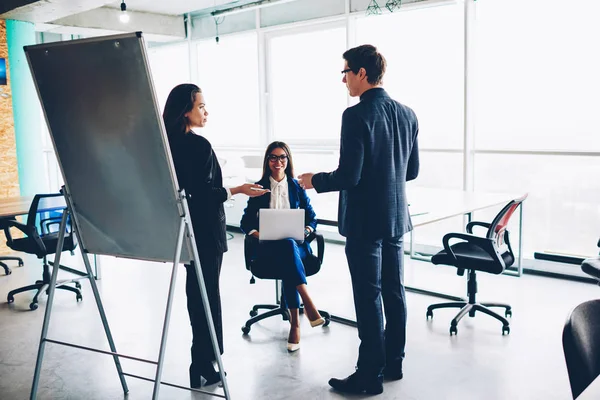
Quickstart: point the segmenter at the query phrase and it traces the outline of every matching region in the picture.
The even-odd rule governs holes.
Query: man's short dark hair
[[[373,85],[380,85],[386,70],[386,61],[383,55],[379,52],[375,46],[369,45],[362,45],[348,50],[343,54],[343,58],[346,60],[349,69],[351,69],[355,74],[359,72],[360,68],[364,68],[366,72],[368,82]]]

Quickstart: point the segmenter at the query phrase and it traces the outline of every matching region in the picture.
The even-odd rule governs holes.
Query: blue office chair
[[[59,251],[69,251],[73,252],[77,245],[75,236],[71,229],[67,229],[62,249],[57,249],[59,232],[49,228],[53,225],[59,225],[61,217],[55,217],[46,219],[41,221],[39,233],[36,224],[39,203],[42,198],[63,196],[59,193],[54,194],[39,194],[35,196],[29,210],[26,225],[14,220],[5,221],[4,231],[7,239],[7,246],[13,250],[30,254],[35,254],[38,258],[43,259],[43,269],[42,280],[38,280],[35,284],[30,285],[13,290],[8,293],[7,299],[8,303],[13,303],[15,294],[31,290],[38,290],[30,304],[30,309],[34,310],[38,308],[38,296],[42,293],[47,291],[51,278],[47,257],[49,255],[54,254]],[[76,301],[82,300],[81,287],[80,283],[72,279],[58,281],[56,288],[73,292],[76,294]],[[26,236],[22,238],[13,238],[10,232],[11,226],[23,232]],[[74,283],[75,287],[68,286],[67,283]]]

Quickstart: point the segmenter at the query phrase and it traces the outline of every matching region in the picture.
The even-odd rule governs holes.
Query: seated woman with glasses
[[[261,180],[257,182],[265,189],[270,189],[271,193],[258,197],[250,198],[240,224],[243,232],[258,239],[260,238],[258,214],[261,208],[281,209],[300,208],[305,209],[305,237],[309,236],[315,229],[317,224],[316,216],[306,192],[293,177],[294,175],[292,156],[288,145],[282,142],[277,141],[272,143],[267,147],[263,162],[263,174]],[[312,251],[307,241],[300,244],[291,239],[274,241],[262,242],[258,245],[254,259],[260,259],[282,270],[285,277],[282,281],[283,291],[283,298],[289,310],[291,327],[289,332],[287,348],[289,352],[297,351],[300,347],[300,332],[299,317],[300,297],[304,305],[304,309],[312,327],[322,326],[325,322],[308,293],[306,282],[306,275],[303,262]]]

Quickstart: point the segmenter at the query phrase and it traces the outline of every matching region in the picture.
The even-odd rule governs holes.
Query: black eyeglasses
[[[270,162],[275,162],[278,160],[282,162],[283,162],[287,161],[288,157],[286,154],[278,156],[274,154],[270,154],[267,158]]]
[[[344,74],[352,71],[352,69],[348,68],[349,69],[345,69],[341,71],[341,74]]]

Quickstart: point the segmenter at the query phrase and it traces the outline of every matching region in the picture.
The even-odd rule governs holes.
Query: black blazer
[[[299,184],[296,180],[288,176],[288,194],[290,202],[290,208],[295,209],[301,208],[305,210],[305,226],[309,226],[315,231],[317,224],[316,215],[310,203],[310,200],[306,192]],[[240,225],[241,230],[247,234],[253,230],[258,230],[259,226],[259,210],[262,208],[270,208],[270,201],[271,193],[267,193],[263,195],[253,198],[249,198],[248,203],[241,220]],[[255,183],[266,189],[270,189],[270,179],[267,177]]]
[[[390,98],[383,88],[373,88],[363,93],[358,104],[346,109],[343,114],[339,165],[337,169],[330,173],[320,173],[313,176],[312,183],[317,192],[340,191],[338,215],[339,233],[344,236],[375,239],[400,236],[412,229],[405,193],[405,182],[416,178],[419,170],[418,143],[417,144],[418,122],[413,110]]]
[[[190,132],[185,134],[170,137],[169,142],[178,182],[180,187],[186,191],[196,243],[199,251],[212,251],[227,252],[226,223],[223,204],[227,199],[227,192],[222,183],[222,172],[215,153],[209,141],[203,137]]]

